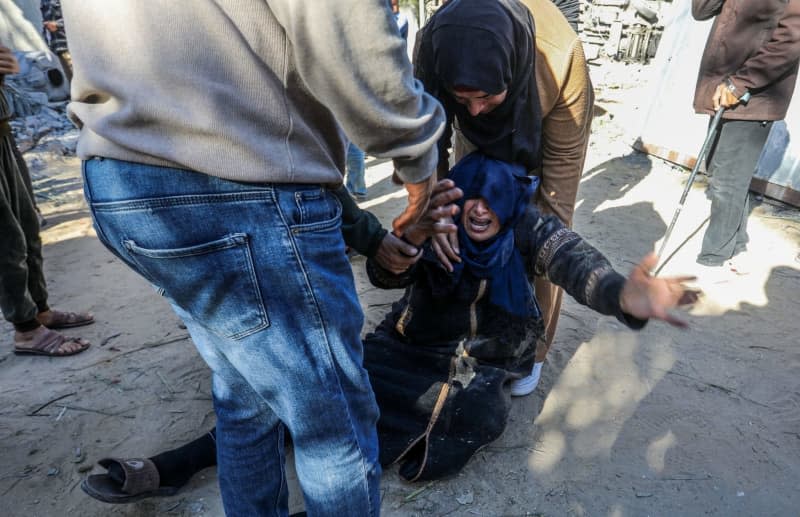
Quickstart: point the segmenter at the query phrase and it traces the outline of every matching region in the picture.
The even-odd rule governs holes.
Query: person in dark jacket
[[[455,473],[462,468],[477,450],[497,438],[505,427],[511,406],[511,383],[529,373],[537,348],[545,334],[542,316],[527,277],[527,268],[550,278],[579,301],[601,313],[614,316],[633,329],[640,329],[651,316],[680,326],[684,323],[666,311],[680,303],[693,301],[694,295],[680,283],[687,278],[657,279],[646,273],[655,262],[654,255],[643,260],[627,280],[614,270],[605,257],[552,215],[542,216],[533,227],[515,224],[531,214],[529,203],[538,180],[525,175],[525,168],[472,153],[461,160],[436,191],[446,191],[453,183],[464,192],[456,225],[464,259],[451,272],[444,268],[426,241],[441,211],[408,229],[403,237],[422,250],[421,257],[410,269],[398,274],[387,270],[379,259],[369,258],[366,269],[373,284],[386,288],[406,287],[404,296],[396,302],[381,324],[364,339],[365,365],[381,411],[378,426],[381,464],[401,462],[400,475],[411,481],[434,479]],[[150,459],[128,460],[109,458],[99,462],[109,473],[90,476],[81,485],[90,496],[108,502],[128,502],[146,495],[172,494],[199,469],[213,465],[214,432],[173,451],[168,451]],[[149,466],[151,483],[137,493],[129,481],[139,479],[130,464]]]
[[[697,262],[705,266],[719,266],[746,249],[748,241],[747,222],[749,211],[748,189],[760,155],[773,122],[785,118],[796,82],[800,57],[800,0],[692,0],[692,15],[698,20],[715,19],[702,56],[693,106],[697,113],[712,115],[720,108],[725,108],[718,134],[707,157],[707,167],[710,177],[711,214]],[[747,91],[752,96],[747,105],[739,101]]]

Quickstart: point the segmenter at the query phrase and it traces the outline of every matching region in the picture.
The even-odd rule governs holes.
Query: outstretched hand
[[[658,258],[656,254],[650,252],[632,271],[624,285],[620,295],[620,306],[624,312],[640,319],[654,318],[663,320],[675,326],[685,328],[688,324],[682,319],[673,315],[668,311],[679,306],[688,305],[696,302],[700,294],[698,290],[690,289],[683,284],[696,278],[691,276],[662,278],[651,276],[650,271],[658,264]]]

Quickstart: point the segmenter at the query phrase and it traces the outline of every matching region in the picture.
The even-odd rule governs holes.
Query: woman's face
[[[472,116],[489,113],[503,102],[507,95],[507,89],[496,95],[491,95],[479,90],[457,90],[450,93],[458,103],[464,105]]]
[[[489,206],[483,198],[474,198],[465,201],[462,216],[462,225],[470,239],[476,242],[481,242],[492,238],[500,231],[500,223],[496,214]]]

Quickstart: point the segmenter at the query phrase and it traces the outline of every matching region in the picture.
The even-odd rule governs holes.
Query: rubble
[[[647,63],[655,54],[664,29],[663,20],[663,4],[672,7],[671,0],[660,1],[648,0],[590,0],[582,2],[581,22],[579,32],[588,60],[595,59],[601,55],[617,60],[628,62]]]
[[[69,100],[69,84],[60,67],[59,62],[47,51],[31,51],[14,53],[20,65],[20,73],[6,76],[3,90],[7,97],[13,114],[10,124],[19,148],[24,152],[30,149],[46,135],[59,136],[75,128],[66,116],[66,106]],[[62,155],[74,155],[74,145],[59,150]]]

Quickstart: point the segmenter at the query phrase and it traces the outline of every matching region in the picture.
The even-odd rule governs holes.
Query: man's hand
[[[418,260],[421,255],[418,248],[409,244],[395,236],[392,232],[387,232],[380,244],[374,259],[381,267],[396,275],[404,272]]]
[[[19,64],[12,52],[9,48],[0,45],[0,74],[5,75],[19,73]]]
[[[393,220],[392,225],[393,231],[396,236],[400,237],[404,234],[408,227],[421,219],[427,209],[434,186],[436,183],[436,175],[432,174],[429,178],[422,182],[418,183],[406,183],[404,186],[408,194],[408,203],[406,208],[398,217]]]
[[[57,22],[53,21],[44,21],[43,24],[44,28],[48,31],[52,33],[54,33],[58,30],[58,26]]]
[[[715,111],[719,110],[720,107],[727,109],[737,105],[740,103],[740,99],[733,94],[726,83],[722,83],[717,86],[712,99],[712,103]]]
[[[418,221],[407,228],[404,239],[417,246],[421,245],[430,237],[443,234],[455,236],[457,227],[453,224],[452,219],[458,212],[458,207],[452,203],[464,196],[462,190],[457,188],[451,179],[445,179],[436,183],[431,195],[430,206]]]
[[[640,319],[654,318],[663,320],[675,326],[686,327],[687,323],[683,320],[667,312],[676,307],[695,303],[699,296],[699,291],[687,288],[682,282],[695,280],[692,276],[661,278],[651,276],[650,271],[658,264],[658,257],[653,253],[649,253],[636,267],[629,276],[620,294],[620,304],[622,311]]]
[[[418,221],[408,226],[402,240],[390,231],[383,239],[374,258],[381,267],[395,274],[400,274],[416,263],[419,258],[422,244],[432,235],[437,235],[443,233],[455,234],[457,228],[452,222],[452,218],[458,211],[458,207],[452,203],[461,197],[463,193],[460,189],[456,188],[452,180],[447,179],[437,182],[431,193],[429,206]]]

